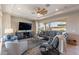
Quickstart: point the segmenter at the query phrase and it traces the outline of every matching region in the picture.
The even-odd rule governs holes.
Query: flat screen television
[[[21,22],[19,22],[19,30],[31,30],[32,24]]]

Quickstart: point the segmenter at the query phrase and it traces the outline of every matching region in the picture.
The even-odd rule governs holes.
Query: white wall
[[[0,37],[2,36],[2,16],[1,5],[0,6]],[[1,56],[2,48],[2,43],[1,38],[0,39],[0,54]]]
[[[2,36],[2,8],[0,4],[0,36]]]
[[[67,32],[72,33],[79,34],[79,14],[71,16],[66,19],[67,21]]]
[[[69,39],[75,40],[79,41],[79,14],[74,14],[74,15],[69,17],[66,19],[67,23],[66,29],[67,27],[67,31],[69,34]],[[77,44],[79,44],[78,42]]]
[[[0,36],[2,36],[2,12],[0,10]]]
[[[11,15],[7,14],[8,13],[3,13],[2,21],[3,19],[2,23],[3,35],[5,33],[5,29],[10,28],[11,28]]]

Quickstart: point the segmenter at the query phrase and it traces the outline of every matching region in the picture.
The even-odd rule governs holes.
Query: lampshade
[[[12,33],[13,33],[13,29],[11,28],[7,28],[9,29],[5,29],[5,33],[9,34]]]

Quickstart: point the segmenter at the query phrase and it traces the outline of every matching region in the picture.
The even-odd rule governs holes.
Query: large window
[[[57,31],[65,31],[66,29],[66,22],[52,22],[48,23],[39,23],[39,32],[42,31],[54,31],[52,30]]]
[[[51,26],[49,27],[54,27],[63,26],[67,23],[65,22],[50,22],[52,23],[47,23]]]
[[[43,23],[39,23],[38,29],[39,27],[38,31],[40,32],[45,30],[45,24]]]
[[[65,31],[66,30],[65,26],[66,28],[66,22],[52,22],[47,24],[51,25],[50,26],[51,30],[56,30],[61,31]]]

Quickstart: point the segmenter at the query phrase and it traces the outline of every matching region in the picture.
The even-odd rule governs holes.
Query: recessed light
[[[59,9],[56,9],[57,12]]]
[[[22,8],[17,8],[19,10]]]

